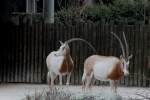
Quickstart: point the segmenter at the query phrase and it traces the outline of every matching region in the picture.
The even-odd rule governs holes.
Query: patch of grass
[[[116,94],[109,91],[103,91],[99,92],[86,92],[80,93],[73,95],[72,94],[72,98],[71,96],[72,100],[122,100],[122,97]]]
[[[43,92],[41,93],[39,93],[35,91],[35,94],[33,95],[26,95],[26,97],[22,100],[70,100],[71,94],[72,93],[68,93],[63,90],[63,88],[54,87],[50,87],[48,91],[43,90]]]

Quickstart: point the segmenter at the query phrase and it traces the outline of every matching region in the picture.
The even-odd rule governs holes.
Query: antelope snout
[[[123,71],[125,76],[128,76],[129,75],[129,71],[127,70],[125,70]]]
[[[54,56],[62,56],[62,53],[59,51],[58,51],[54,53]]]

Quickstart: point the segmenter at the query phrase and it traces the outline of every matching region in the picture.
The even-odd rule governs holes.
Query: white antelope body
[[[87,58],[84,63],[84,72],[82,77],[83,87],[87,88],[85,89],[89,88],[89,87],[91,83],[91,81],[93,77],[98,80],[105,81],[110,81],[110,85],[113,91],[116,92],[117,84],[117,80],[120,80],[124,75],[128,75],[129,73],[128,69],[129,63],[130,58],[131,60],[132,55],[130,56],[126,56],[124,50],[123,46],[121,41],[117,35],[113,33],[113,34],[119,41],[121,45],[123,53],[123,54],[124,55],[119,58],[112,56],[105,56],[97,55],[93,55]],[[123,33],[125,41],[126,43],[126,39],[124,33]],[[127,42],[126,45],[127,47]],[[128,51],[127,52],[128,54]]]
[[[68,45],[69,44],[63,43],[65,44],[61,43],[61,46],[58,51],[54,51],[50,53],[47,57],[46,62],[48,70],[47,79],[48,84],[50,84],[50,78],[51,80],[51,85],[54,85],[54,81],[57,76],[58,75],[59,75],[59,79],[60,83],[58,84],[62,85],[62,77],[63,75],[67,75],[67,83],[66,83],[68,86],[70,79],[71,73],[73,69],[74,65],[73,61],[70,55],[70,49]]]
[[[48,67],[47,80],[48,84],[50,84],[50,78],[51,80],[51,85],[54,85],[54,81],[57,76],[59,75],[59,84],[62,85],[62,77],[63,75],[67,75],[67,80],[66,85],[69,85],[71,73],[72,73],[74,67],[74,63],[70,54],[70,49],[68,43],[70,43],[70,42],[79,40],[84,42],[88,44],[89,46],[93,48],[94,47],[85,40],[78,38],[74,38],[72,39],[71,39],[67,41],[64,43],[60,42],[61,44],[60,48],[56,51],[51,52],[47,57],[46,59],[47,69]]]

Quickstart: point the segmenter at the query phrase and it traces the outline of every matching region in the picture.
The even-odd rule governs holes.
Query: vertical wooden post
[[[29,0],[26,0],[26,12],[27,14],[29,12],[29,8],[28,10],[29,6],[28,3],[29,5]]]
[[[36,0],[26,0],[26,13],[36,13],[37,9],[37,5]]]
[[[148,56],[148,67],[150,70],[150,56]]]
[[[34,0],[32,1],[33,5],[33,13],[36,13],[36,9],[37,5],[36,4],[36,0]]]
[[[42,14],[44,18],[45,6],[45,0],[43,0],[43,3]]]
[[[44,5],[45,8],[44,11],[45,22],[48,23],[54,23],[54,0],[45,0]]]

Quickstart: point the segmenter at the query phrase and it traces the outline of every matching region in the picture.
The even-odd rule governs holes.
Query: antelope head
[[[128,75],[129,75],[129,70],[128,70],[130,62],[130,58],[131,59],[133,55],[131,55],[133,54],[129,55],[129,47],[127,42],[126,37],[123,31],[123,37],[125,45],[125,50],[123,44],[121,40],[115,33],[111,32],[112,35],[116,37],[116,38],[119,42],[122,50],[122,55],[120,56],[120,60],[123,66],[123,71],[125,76]]]
[[[56,55],[61,55],[65,56],[70,54],[70,49],[68,43],[66,42],[63,43],[62,41],[59,41],[61,45],[59,49],[58,50],[58,54]]]
[[[70,54],[70,49],[68,44],[74,41],[81,41],[87,44],[91,47],[95,54],[96,52],[96,51],[94,47],[87,41],[83,39],[79,38],[74,38],[70,39],[64,42],[64,43],[61,41],[59,41],[61,45],[58,51],[58,54],[56,55],[66,55]]]

